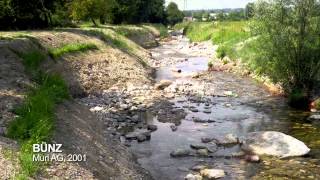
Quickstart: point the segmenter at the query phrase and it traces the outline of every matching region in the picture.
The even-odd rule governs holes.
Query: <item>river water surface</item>
[[[144,116],[146,121],[150,124],[157,125],[158,129],[152,133],[151,140],[141,143],[133,143],[131,148],[136,155],[140,164],[151,173],[156,180],[170,180],[183,179],[187,174],[191,172],[190,168],[196,165],[206,165],[214,168],[223,169],[227,174],[224,179],[248,179],[252,178],[261,179],[275,178],[286,179],[294,179],[299,177],[309,179],[319,179],[320,169],[316,170],[319,164],[320,154],[320,139],[319,124],[311,121],[307,121],[308,112],[297,111],[289,108],[286,104],[285,98],[272,96],[260,85],[252,79],[243,77],[238,77],[233,74],[221,72],[213,72],[209,79],[194,80],[191,76],[195,73],[206,71],[209,59],[206,57],[194,57],[178,52],[176,48],[177,44],[165,44],[157,48],[150,50],[155,54],[155,58],[160,61],[165,61],[169,58],[175,57],[183,60],[176,63],[166,63],[158,68],[156,75],[156,80],[168,79],[177,82],[182,81],[188,83],[195,81],[205,82],[210,81],[206,89],[217,94],[222,94],[227,91],[234,93],[234,96],[208,96],[203,94],[199,97],[206,100],[202,101],[193,101],[194,97],[199,98],[196,94],[177,96],[171,100],[175,108],[182,109],[187,113],[186,117],[177,123],[178,131],[172,131],[170,127],[173,124],[148,113]],[[235,157],[231,158],[231,155],[240,151],[240,147],[238,145],[227,147],[217,147],[217,151],[213,153],[214,157],[207,158],[199,157],[192,157],[174,158],[170,157],[170,152],[179,148],[186,149],[190,149],[190,144],[201,144],[201,137],[222,137],[230,133],[241,137],[250,132],[259,131],[270,130],[283,132],[295,137],[304,142],[312,149],[310,155],[306,157],[277,161],[272,159],[268,159],[258,163],[250,163],[240,158]],[[194,119],[198,119],[211,120],[211,123],[203,122],[194,122]],[[294,172],[291,172],[285,168],[290,167],[291,162],[298,170],[291,168]],[[192,112],[189,107],[195,107],[200,112]],[[181,73],[173,72],[178,69],[181,70]],[[204,113],[205,109],[211,113]],[[296,172],[302,170],[300,174]],[[186,43],[184,40],[180,43]]]

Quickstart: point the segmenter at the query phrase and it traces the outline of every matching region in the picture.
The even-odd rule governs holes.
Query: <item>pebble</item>
[[[193,171],[199,172],[200,171],[207,168],[207,166],[203,165],[197,165],[195,166],[194,166],[190,169]]]
[[[202,139],[201,137],[201,142],[204,143],[208,143],[212,141],[212,138],[204,137]]]
[[[216,169],[203,169],[205,170],[201,170],[200,173],[204,179],[205,178],[212,180],[210,179],[216,179],[225,177],[225,173],[224,170]]]
[[[176,150],[171,152],[170,155],[172,157],[185,157],[190,155],[191,154],[190,150],[184,149],[178,149]]]
[[[157,126],[155,125],[148,125],[147,129],[151,131],[152,131],[152,132],[157,130]]]
[[[178,127],[175,125],[170,125],[170,127],[173,132],[177,131]]]
[[[201,156],[207,157],[209,154],[209,153],[208,149],[198,149],[197,152],[198,155]]]
[[[208,148],[204,145],[200,144],[192,144],[189,146],[193,149],[197,149],[196,150],[200,149],[204,149]]]
[[[202,180],[203,179],[202,176],[198,175],[189,174],[183,179],[188,180]]]
[[[103,110],[105,108],[98,106],[95,107],[90,109],[91,112],[98,112]]]
[[[138,142],[143,142],[147,140],[147,137],[145,135],[141,134],[140,133],[137,137]]]
[[[249,162],[260,162],[260,157],[257,155],[245,155],[245,160]]]
[[[190,108],[189,110],[192,112],[198,112],[200,111],[196,108]]]

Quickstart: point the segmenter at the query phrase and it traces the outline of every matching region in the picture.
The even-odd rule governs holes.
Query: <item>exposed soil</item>
[[[122,37],[127,45],[131,47],[132,51],[117,48],[111,42],[105,41],[99,36],[93,35],[82,29],[64,29],[56,31],[40,31],[28,32],[26,36],[8,32],[4,35],[14,37],[0,41],[0,60],[1,64],[0,69],[0,136],[5,136],[7,124],[16,116],[11,112],[15,107],[23,102],[23,97],[29,87],[32,83],[26,74],[21,59],[17,56],[16,52],[26,52],[35,50],[39,50],[45,52],[51,48],[60,47],[65,44],[70,43],[95,43],[100,49],[88,52],[68,54],[58,59],[54,60],[49,57],[46,62],[42,64],[42,69],[50,73],[58,73],[65,79],[69,87],[71,94],[75,97],[83,97],[87,95],[100,93],[109,88],[115,86],[124,86],[128,83],[140,85],[151,84],[153,69],[146,63],[150,56],[148,52],[130,40]],[[89,111],[87,107],[72,101],[59,105],[56,113],[57,119],[56,130],[54,134],[53,142],[62,143],[63,145],[64,154],[87,154],[87,161],[82,163],[58,162],[51,163],[37,178],[51,179],[63,177],[67,179],[152,179],[136,162],[135,159],[125,146],[122,145],[101,128],[103,128],[102,122]],[[11,163],[13,159],[6,157],[2,151],[5,149],[14,150],[6,145],[1,137],[0,142],[0,163],[0,172],[1,177],[14,177],[14,172],[18,172],[19,168],[18,163]],[[102,30],[108,32],[112,37],[115,33],[110,30]]]

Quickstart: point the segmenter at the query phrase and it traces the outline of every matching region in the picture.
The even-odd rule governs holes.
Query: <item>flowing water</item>
[[[140,164],[152,174],[155,179],[160,180],[169,180],[182,179],[191,171],[190,168],[196,165],[207,165],[215,168],[222,169],[227,173],[226,179],[248,179],[254,177],[258,179],[263,179],[267,177],[285,177],[290,179],[291,174],[285,170],[285,166],[277,165],[267,165],[264,163],[249,163],[240,158],[227,158],[233,153],[241,151],[238,145],[227,147],[218,147],[218,151],[214,153],[214,157],[209,158],[195,157],[174,158],[170,157],[170,152],[179,148],[190,149],[190,144],[200,144],[202,137],[222,137],[230,133],[237,135],[239,137],[244,136],[249,132],[268,130],[278,131],[286,133],[295,137],[305,142],[312,149],[310,156],[306,157],[293,159],[299,161],[299,165],[293,165],[299,169],[303,168],[307,172],[301,173],[308,179],[315,179],[319,177],[320,171],[311,169],[319,165],[320,151],[320,137],[319,126],[316,122],[307,121],[308,112],[296,111],[287,107],[285,98],[270,96],[266,90],[253,80],[249,78],[238,77],[230,73],[218,72],[213,72],[212,83],[208,89],[213,88],[216,93],[227,91],[235,92],[237,96],[231,97],[209,96],[201,95],[201,98],[206,100],[202,102],[193,101],[195,95],[185,96],[178,96],[171,101],[175,108],[182,109],[187,113],[187,117],[176,123],[178,130],[173,132],[170,127],[171,123],[152,115],[151,113],[146,113],[144,117],[149,124],[154,124],[158,126],[157,131],[153,132],[150,141],[139,143],[133,143],[131,147],[133,151],[136,155]],[[175,81],[193,81],[191,75],[198,72],[205,71],[207,68],[208,59],[204,57],[190,57],[186,56],[187,60],[158,68],[156,80],[169,79]],[[166,45],[166,50],[161,46],[153,50],[163,60],[169,56],[170,45]],[[192,121],[196,118],[209,120],[213,123],[201,123]],[[196,107],[200,112],[192,112],[189,107]],[[292,161],[292,159],[277,163],[282,163],[286,164]],[[180,69],[181,73],[173,72],[172,69]],[[297,173],[292,179],[303,176]],[[178,53],[172,51],[171,57]],[[204,113],[205,109],[212,113]]]

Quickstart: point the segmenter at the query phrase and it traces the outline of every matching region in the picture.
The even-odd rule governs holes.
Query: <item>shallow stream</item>
[[[230,73],[218,72],[214,72],[211,80],[213,84],[207,89],[214,88],[215,92],[219,93],[227,91],[234,93],[236,95],[224,97],[218,96],[193,95],[176,97],[171,101],[176,109],[183,109],[187,114],[186,118],[174,123],[178,127],[177,131],[172,131],[170,127],[173,123],[157,117],[148,112],[142,117],[150,124],[157,125],[158,129],[152,133],[151,140],[140,143],[133,143],[131,148],[137,157],[140,164],[151,173],[156,180],[170,180],[183,179],[187,174],[191,172],[190,168],[196,165],[205,165],[224,170],[227,175],[224,179],[242,179],[257,178],[255,179],[275,178],[294,179],[298,177],[309,179],[319,179],[320,169],[316,170],[319,164],[320,154],[320,132],[319,123],[307,121],[308,112],[297,111],[289,108],[286,104],[286,100],[282,97],[273,97],[260,85],[250,78],[238,77]],[[268,159],[258,163],[250,163],[240,158],[232,157],[229,156],[240,151],[240,147],[238,145],[227,147],[219,147],[212,157],[192,157],[174,158],[170,157],[170,152],[179,148],[186,149],[190,148],[190,144],[201,144],[201,137],[223,137],[227,134],[231,133],[240,137],[244,136],[249,132],[262,131],[265,130],[271,130],[286,133],[304,142],[312,149],[310,155],[306,157],[281,160]],[[191,77],[193,74],[207,70],[208,58],[202,57],[190,57],[185,54],[185,60],[172,65],[161,66],[158,68],[156,80],[168,79],[174,81],[194,81]],[[164,61],[166,57],[173,57],[176,55],[181,58],[181,54],[177,55],[177,51],[172,49],[170,55],[170,45],[166,44],[151,51],[158,54],[157,58]],[[295,174],[284,168],[289,167],[291,162],[299,162],[298,165],[292,163],[298,170],[291,168]],[[207,120],[202,122],[194,122],[194,119]],[[196,108],[198,112],[191,111],[190,107]],[[194,101],[195,98],[203,99],[203,101]],[[181,73],[176,72],[181,69]],[[296,174],[302,169],[301,173]]]

